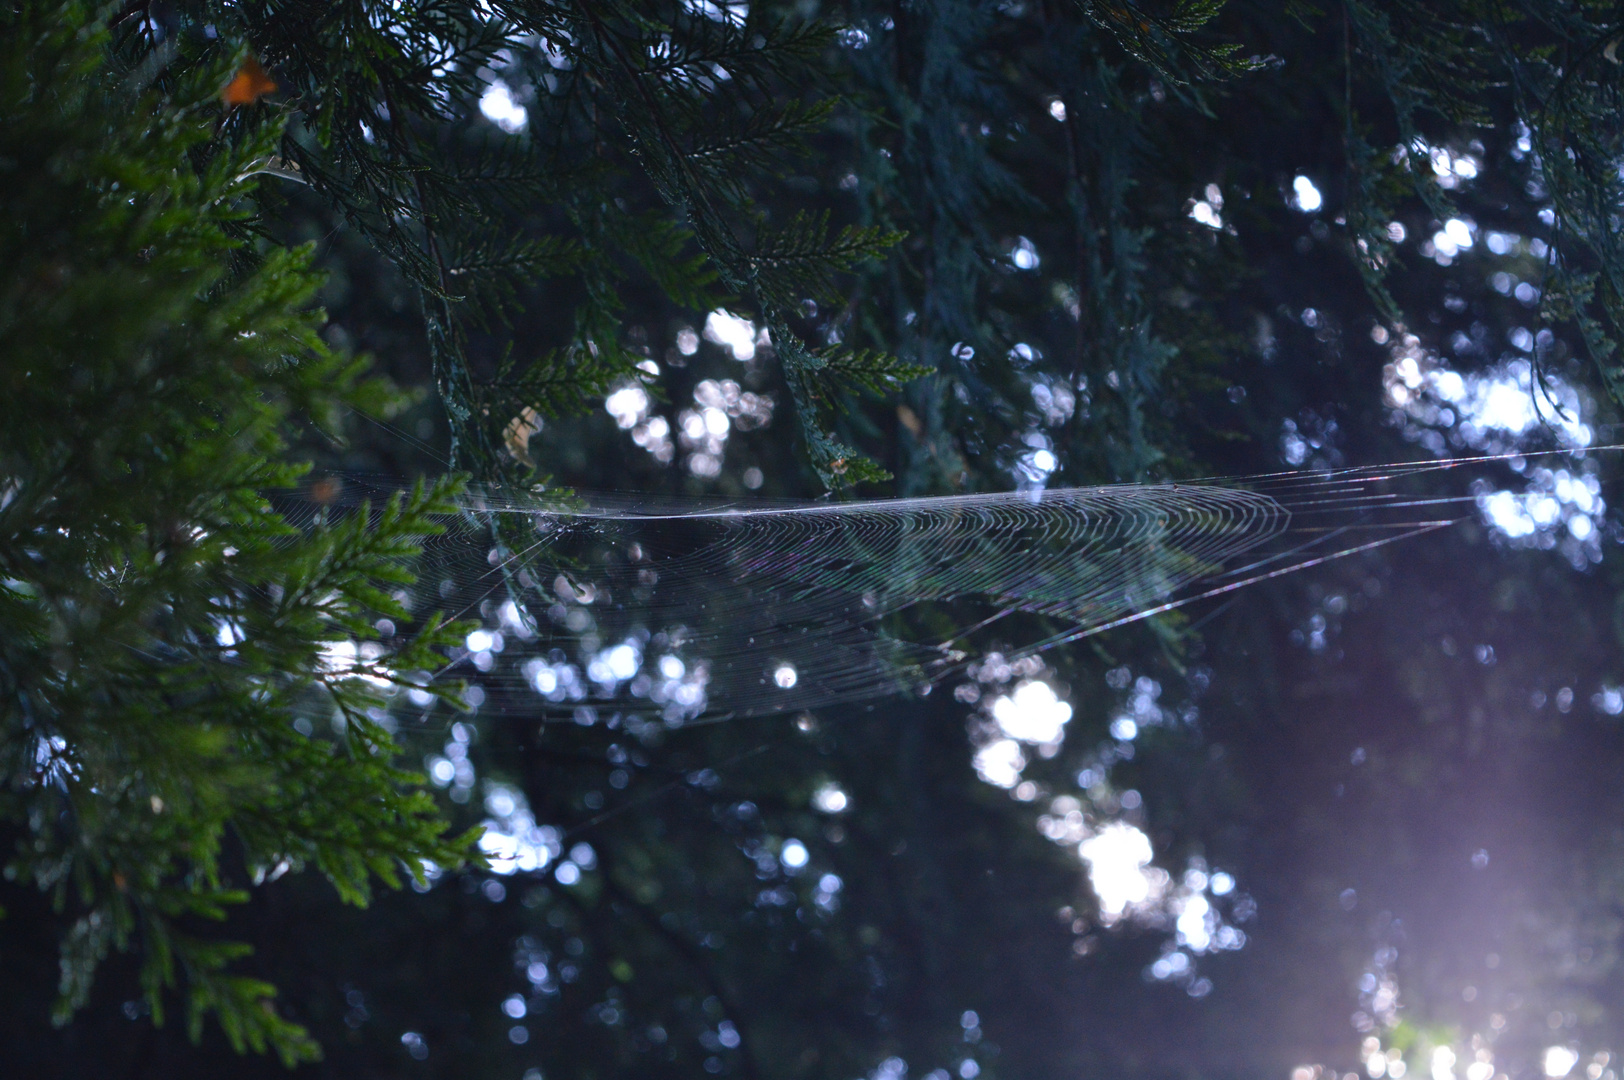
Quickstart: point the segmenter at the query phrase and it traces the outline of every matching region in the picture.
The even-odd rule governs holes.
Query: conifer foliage
[[[213,139],[229,67],[204,68],[160,91],[104,66],[105,37],[79,5],[20,4],[0,19],[0,445],[0,818],[12,841],[5,874],[49,891],[72,927],[63,945],[59,1021],[85,1002],[96,967],[111,949],[140,950],[146,1004],[161,1021],[170,987],[181,991],[193,1037],[211,1012],[237,1048],[274,1049],[289,1062],[317,1053],[304,1031],[275,1013],[272,987],[228,969],[247,949],[199,929],[244,899],[242,884],[307,864],[323,872],[350,903],[366,903],[374,879],[395,887],[429,861],[457,864],[468,838],[452,838],[418,778],[395,767],[393,738],[376,720],[383,697],[439,663],[434,649],[456,630],[429,616],[414,634],[380,633],[378,619],[409,627],[407,561],[455,493],[451,482],[420,486],[382,507],[297,525],[275,510],[266,493],[298,484],[302,470],[287,463],[288,439],[303,429],[336,434],[347,411],[388,408],[392,391],[323,343],[308,249],[256,251],[239,237],[259,174],[277,151],[274,126],[228,147]]]
[[[642,356],[621,340],[622,282],[633,269],[649,276],[681,305],[731,303],[753,310],[772,334],[799,411],[806,455],[831,487],[884,476],[883,471],[828,435],[830,402],[847,370],[894,387],[922,370],[876,353],[838,363],[801,340],[789,322],[803,297],[829,299],[836,276],[893,245],[898,235],[804,211],[773,220],[765,201],[786,163],[829,115],[834,98],[813,94],[818,57],[834,42],[834,23],[777,18],[741,4],[496,2],[488,4],[226,4],[188,1],[120,21],[120,47],[133,65],[172,49],[189,62],[220,54],[226,41],[249,41],[281,84],[279,111],[243,109],[227,122],[233,136],[292,114],[281,167],[335,202],[352,225],[373,240],[420,290],[439,389],[457,428],[458,465],[488,475],[506,470],[501,431],[527,407],[552,416],[636,373]],[[511,317],[518,307],[514,280],[574,276],[584,286],[573,325],[555,346],[483,357],[470,337]],[[532,86],[522,138],[464,122],[488,86]]]
[[[1240,402],[1296,391],[1258,330],[1291,313],[1260,269],[1324,244],[1356,262],[1387,326],[1401,331],[1421,275],[1450,265],[1404,251],[1458,212],[1541,240],[1540,317],[1580,331],[1615,398],[1624,394],[1612,338],[1624,323],[1624,248],[1618,240],[1620,29],[1613,6],[1556,2],[1081,0],[1069,3],[720,0],[129,0],[123,6],[20,0],[0,13],[0,810],[10,877],[49,891],[67,920],[59,1018],[85,1003],[99,962],[116,949],[138,952],[155,1017],[181,992],[193,1033],[212,1012],[234,1045],[308,1060],[317,1047],[274,1009],[272,987],[238,974],[243,948],[206,932],[255,883],[308,865],[350,901],[466,855],[415,776],[399,768],[387,700],[457,691],[432,677],[463,632],[415,606],[409,562],[456,496],[452,481],[421,486],[382,507],[348,507],[332,479],[307,486],[315,518],[291,520],[274,493],[307,482],[289,447],[339,437],[349,412],[386,413],[399,398],[322,340],[312,251],[278,244],[288,202],[310,196],[395,265],[416,296],[457,466],[493,482],[534,480],[527,435],[630,381],[660,393],[639,299],[688,318],[726,305],[765,331],[797,418],[800,455],[827,489],[882,479],[887,459],[908,494],[1007,485],[1012,455],[1045,456],[1040,479],[1081,484],[1219,467],[1197,444],[1241,444]],[[600,965],[611,990],[654,1016],[685,1009],[671,953],[705,973],[720,903],[692,853],[723,833],[669,831],[593,853],[611,903],[556,898],[609,949],[657,958]],[[1259,94],[1332,107],[1343,173],[1325,169],[1325,220],[1286,205],[1298,149],[1233,150],[1269,127],[1241,114]],[[522,732],[538,820],[564,821],[592,769]],[[1441,181],[1477,132],[1523,190],[1509,197]],[[741,828],[756,804],[690,780],[701,823]],[[880,970],[864,929],[849,950],[833,930],[828,970]],[[662,867],[691,887],[691,916],[672,926],[683,900],[654,886]],[[896,425],[853,399],[904,391]],[[764,961],[717,957],[744,988]],[[704,760],[677,759],[673,777],[715,775]],[[876,765],[869,791],[889,799],[899,785]],[[1280,435],[1260,404],[1257,447]]]
[[[1441,4],[1348,2],[1343,13],[1346,83],[1346,145],[1349,169],[1349,238],[1378,302],[1395,321],[1400,317],[1382,283],[1398,259],[1385,227],[1403,198],[1420,198],[1440,220],[1454,216],[1458,205],[1438,179],[1450,182],[1443,133],[1464,130],[1509,134],[1529,200],[1549,200],[1550,245],[1538,277],[1542,322],[1573,328],[1613,400],[1624,403],[1624,368],[1616,358],[1617,335],[1624,326],[1624,250],[1618,239],[1618,208],[1624,200],[1624,184],[1616,165],[1624,140],[1618,120],[1624,31],[1616,6],[1543,0],[1505,4],[1455,0]],[[1391,149],[1372,146],[1371,133],[1390,115],[1400,141]],[[1359,90],[1376,90],[1376,108]]]

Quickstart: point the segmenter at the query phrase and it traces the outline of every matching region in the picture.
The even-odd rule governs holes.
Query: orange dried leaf
[[[249,56],[221,92],[221,101],[228,109],[255,103],[262,97],[275,91],[278,86],[255,58]]]

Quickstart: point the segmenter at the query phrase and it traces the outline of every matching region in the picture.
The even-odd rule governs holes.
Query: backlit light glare
[[[1553,1045],[1546,1049],[1543,1056],[1543,1071],[1547,1077],[1556,1078],[1568,1075],[1577,1064],[1578,1054],[1566,1046]]]
[[[1293,205],[1299,210],[1305,213],[1313,213],[1319,210],[1323,204],[1323,198],[1321,193],[1314,183],[1307,176],[1299,175],[1293,179]]]

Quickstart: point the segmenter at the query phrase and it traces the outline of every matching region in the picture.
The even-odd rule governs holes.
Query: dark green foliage
[[[288,1063],[316,1055],[315,1043],[272,1008],[273,987],[228,969],[247,947],[213,938],[199,927],[245,899],[243,878],[309,865],[321,871],[348,903],[366,904],[375,878],[391,888],[422,872],[422,862],[459,863],[469,838],[452,838],[417,776],[394,765],[395,742],[375,717],[386,695],[441,663],[436,648],[455,637],[435,616],[377,650],[353,651],[382,618],[407,623],[408,560],[451,507],[456,485],[444,480],[332,521],[289,522],[267,495],[299,483],[304,470],[287,462],[287,441],[303,426],[336,435],[351,409],[387,409],[392,394],[355,361],[324,345],[308,249],[252,251],[234,236],[249,216],[257,169],[277,151],[274,127],[227,147],[214,140],[223,70],[206,69],[161,92],[105,69],[102,37],[81,7],[42,3],[11,10],[0,24],[0,261],[0,732],[0,818],[24,830],[5,875],[46,889],[73,924],[63,949],[59,1023],[85,1003],[96,967],[111,949],[140,951],[142,993],[156,1020],[177,988],[194,1038],[212,1012],[236,1048],[275,1049]],[[299,717],[331,718],[339,738],[316,737]]]
[[[854,1077],[897,1053],[917,1076],[975,1058],[985,1077],[1285,1075],[1308,1059],[1357,1070],[1357,982],[1394,913],[1413,929],[1401,952],[1409,1040],[1511,1014],[1497,1064],[1532,1076],[1550,1010],[1573,1010],[1586,1040],[1604,1038],[1613,999],[1549,973],[1591,948],[1594,979],[1612,978],[1613,822],[1596,812],[1551,844],[1552,793],[1608,806],[1619,741],[1585,696],[1621,677],[1609,629],[1613,569],[1577,571],[1467,535],[1354,560],[1048,657],[1076,713],[1054,758],[1030,752],[1031,804],[976,779],[965,731],[987,718],[943,685],[929,698],[668,731],[557,719],[523,681],[385,634],[377,617],[408,627],[399,572],[447,491],[402,506],[288,532],[263,493],[296,482],[272,433],[293,419],[309,455],[356,472],[405,456],[381,437],[336,449],[346,403],[378,412],[384,401],[315,337],[307,252],[278,253],[285,236],[313,237],[335,274],[335,333],[428,344],[457,462],[499,483],[550,474],[583,489],[725,495],[800,495],[895,474],[902,494],[1009,488],[1041,445],[1057,485],[1277,469],[1286,439],[1312,468],[1413,455],[1380,391],[1399,326],[1462,373],[1506,362],[1506,336],[1539,328],[1530,305],[1489,284],[1501,266],[1542,287],[1547,374],[1582,381],[1564,339],[1609,363],[1618,199],[1613,8],[1581,4],[856,2],[851,4],[549,3],[178,3],[131,4],[113,25],[113,82],[82,52],[84,86],[119,103],[37,123],[21,176],[68,208],[48,213],[7,190],[7,228],[51,220],[75,242],[7,241],[12,286],[74,297],[59,315],[108,391],[73,386],[66,364],[3,403],[7,439],[55,433],[4,458],[0,475],[56,460],[50,505],[16,504],[54,560],[1,575],[58,591],[5,598],[7,668],[57,690],[53,626],[86,657],[49,716],[77,773],[47,773],[33,719],[7,701],[8,823],[73,858],[18,863],[61,887],[65,918],[104,912],[71,940],[70,989],[121,939],[149,966],[148,986],[201,987],[236,1045],[309,1046],[257,1010],[264,984],[219,982],[232,950],[194,936],[200,915],[224,912],[290,1015],[323,1041],[331,1075],[445,1075]],[[1171,941],[1167,927],[1104,928],[1075,854],[1033,829],[1061,794],[1089,803],[1082,771],[1110,801],[1132,789],[1158,865],[1176,874],[1189,856],[1235,872],[1262,912],[1244,951],[1199,960],[1217,988],[1203,1001],[1143,975]],[[339,910],[319,875],[275,875],[282,864],[321,867],[356,901],[369,880],[456,856],[411,780],[389,767],[392,723],[415,756],[471,770],[444,810],[472,828],[484,794],[521,792],[538,824],[562,830],[557,860],[531,875],[445,874],[425,896],[396,892],[364,914]],[[722,472],[709,479],[658,463],[594,406],[633,381],[672,416],[704,379],[794,402],[798,424],[734,431]],[[495,627],[506,599],[524,598],[547,645],[581,666],[611,641],[552,618],[591,612],[558,583],[488,573],[487,549],[536,543],[525,518],[475,515],[439,597]],[[94,998],[64,1036],[93,1031],[65,1062],[123,1062],[127,1047],[167,1047],[131,1073],[281,1070],[149,1031],[133,1004]],[[323,667],[333,641],[378,642],[373,675],[470,677],[476,714],[418,705]],[[1535,959],[1486,975],[1464,876],[1480,843],[1495,851],[1484,892],[1539,895],[1495,927]],[[1059,627],[910,610],[910,636],[982,652]],[[1523,238],[1517,255],[1432,260],[1422,244],[1454,214]],[[751,362],[674,336],[725,305],[773,339]],[[1168,719],[1125,749],[1109,728],[1133,691],[1117,674],[1156,679]],[[102,234],[119,201],[89,199],[114,178],[169,215],[128,243]],[[224,112],[210,94],[250,54],[281,84],[265,101]],[[529,110],[522,133],[499,133],[477,103],[498,82]],[[1443,189],[1427,154],[1436,147],[1475,154],[1479,178]],[[121,361],[146,343],[184,377],[168,391]],[[326,581],[279,623],[269,584]],[[393,421],[432,444],[445,417],[423,406]],[[140,572],[120,583],[80,572],[117,554]],[[1324,193],[1316,214],[1286,203],[1298,174]],[[186,153],[142,150],[153,114]],[[825,781],[851,795],[842,815],[815,808]],[[576,884],[548,875],[586,842]],[[793,836],[809,851],[800,874],[777,858]],[[106,722],[114,706],[152,718],[149,729]],[[39,168],[77,146],[61,186]],[[1222,225],[1190,218],[1217,191]],[[30,335],[55,309],[20,304]],[[254,631],[222,646],[216,617]]]
[[[784,96],[785,89],[805,80],[832,39],[833,26],[817,21],[711,17],[684,4],[570,4],[534,0],[478,6],[456,3],[377,5],[181,3],[165,9],[162,21],[130,17],[120,22],[120,47],[132,65],[155,62],[172,74],[219,56],[224,42],[249,42],[281,83],[280,108],[239,109],[226,121],[225,136],[240,137],[291,116],[282,165],[340,208],[347,222],[372,240],[421,291],[438,386],[460,439],[452,447],[459,463],[489,476],[505,472],[500,431],[524,407],[552,416],[576,408],[609,378],[630,378],[640,357],[620,339],[621,282],[630,266],[640,266],[676,303],[710,307],[723,298],[711,281],[756,307],[780,338],[794,338],[779,310],[829,289],[832,276],[882,252],[896,236],[803,213],[775,227],[759,206],[759,181],[770,181],[831,112],[832,100]],[[521,374],[531,358],[502,354],[503,376],[469,339],[469,323],[500,322],[521,307],[520,283],[559,273],[579,275],[585,287],[561,352],[537,354],[537,379]],[[510,70],[544,88],[530,102],[529,134],[512,140],[462,119],[491,80]],[[809,367],[791,377],[811,457],[828,483],[850,482],[824,467],[834,457],[808,391],[817,377]],[[559,357],[591,356],[570,396],[557,381]],[[785,366],[796,369],[802,349],[784,348]],[[536,398],[524,396],[531,385],[550,388]]]
[[[1574,328],[1615,401],[1624,402],[1624,376],[1615,358],[1614,338],[1624,327],[1624,249],[1618,242],[1618,215],[1624,194],[1616,163],[1624,138],[1618,119],[1624,68],[1616,50],[1624,28],[1613,5],[1530,0],[1512,5],[1459,0],[1446,4],[1347,3],[1345,17],[1346,116],[1350,193],[1349,231],[1377,299],[1390,319],[1401,319],[1380,282],[1394,255],[1384,227],[1404,195],[1418,195],[1438,219],[1450,216],[1455,202],[1438,185],[1427,158],[1429,147],[1447,142],[1449,133],[1521,131],[1528,148],[1518,153],[1530,197],[1550,200],[1550,252],[1541,277],[1542,315],[1549,326]],[[1370,113],[1391,115],[1398,136],[1396,148],[1372,145],[1366,128]],[[1363,94],[1367,79],[1380,96],[1372,109]]]
[[[870,275],[851,309],[862,312],[849,331],[933,369],[936,375],[905,392],[918,427],[901,436],[905,487],[915,492],[982,483],[967,466],[1028,428],[1032,385],[1053,379],[1078,397],[1075,425],[1095,424],[1086,446],[1063,428],[1056,438],[1075,451],[1062,457],[1062,474],[1076,481],[1143,478],[1182,440],[1161,427],[1151,405],[1162,394],[1162,372],[1181,347],[1163,335],[1163,323],[1186,315],[1170,298],[1188,263],[1205,257],[1166,215],[1186,198],[1185,176],[1162,168],[1170,156],[1162,144],[1175,103],[1203,107],[1202,92],[1154,81],[1140,63],[1122,63],[1122,47],[1170,62],[1211,13],[1181,10],[1171,23],[1124,5],[1045,6],[1014,19],[985,4],[951,3],[912,8],[852,61],[884,122],[859,121],[859,194],[866,216],[910,235],[883,274]],[[890,6],[877,4],[855,12],[861,24],[875,29],[889,19]],[[1013,246],[1039,239],[1025,270],[1011,265]],[[1182,65],[1188,79],[1206,80],[1217,68]]]
[[[1131,0],[1080,0],[1079,6],[1092,22],[1109,29],[1124,49],[1165,78],[1179,83],[1241,75],[1257,69],[1262,63],[1257,59],[1242,60],[1237,57],[1242,48],[1238,43],[1201,41],[1199,36],[1224,8],[1224,0],[1176,0],[1172,3],[1141,4]]]

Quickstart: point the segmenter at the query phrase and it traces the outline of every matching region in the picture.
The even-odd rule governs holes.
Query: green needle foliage
[[[1540,272],[1541,318],[1550,327],[1573,327],[1613,400],[1624,403],[1624,370],[1616,356],[1616,337],[1624,328],[1624,246],[1619,240],[1618,215],[1624,188],[1616,163],[1624,144],[1624,127],[1619,120],[1624,70],[1624,23],[1615,4],[1530,0],[1509,4],[1463,0],[1437,4],[1350,2],[1343,11],[1346,136],[1349,171],[1348,231],[1374,297],[1395,323],[1402,317],[1383,284],[1396,259],[1386,225],[1403,199],[1419,197],[1440,220],[1456,215],[1456,203],[1440,184],[1428,156],[1463,132],[1511,135],[1529,199],[1548,201],[1551,241]],[[1370,133],[1375,126],[1397,130],[1397,146],[1377,146]],[[1301,18],[1322,14],[1303,4]]]
[[[211,1012],[236,1048],[273,1049],[290,1063],[318,1053],[303,1029],[275,1013],[272,986],[229,970],[248,949],[201,930],[246,898],[243,883],[307,864],[321,870],[349,903],[366,904],[374,880],[394,888],[431,862],[458,864],[470,838],[452,836],[417,776],[396,767],[394,738],[377,721],[384,698],[439,661],[458,628],[428,617],[416,632],[379,643],[378,618],[409,624],[407,563],[451,506],[452,481],[419,486],[381,508],[295,525],[266,496],[297,484],[304,469],[288,462],[289,440],[303,430],[335,432],[347,411],[386,408],[392,391],[323,343],[308,249],[253,252],[240,237],[257,180],[276,148],[275,128],[227,146],[215,138],[226,67],[156,91],[104,67],[105,40],[79,5],[40,4],[8,10],[0,29],[0,467],[0,821],[15,842],[4,873],[48,891],[71,925],[62,953],[59,1023],[85,1003],[97,965],[113,949],[139,949],[146,1004],[161,1021],[169,989],[180,990],[193,1037]],[[315,736],[311,716],[338,736]]]
[[[761,200],[834,106],[831,96],[803,96],[834,36],[835,24],[689,3],[560,3],[549,0],[409,4],[231,3],[186,0],[162,8],[131,4],[116,23],[120,53],[131,68],[154,64],[165,81],[249,43],[280,83],[276,106],[237,110],[224,124],[226,138],[249,138],[288,119],[278,170],[312,186],[394,262],[419,291],[439,390],[456,429],[455,461],[487,477],[513,471],[501,431],[527,408],[551,417],[638,375],[642,354],[622,340],[623,285],[631,272],[647,275],[676,303],[704,309],[727,301],[754,309],[772,332],[799,410],[806,455],[831,487],[886,475],[855,451],[832,440],[823,401],[835,374],[788,324],[802,298],[828,297],[836,277],[896,243],[892,232],[800,213],[775,224]],[[473,338],[517,314],[524,305],[514,283],[568,275],[582,286],[573,322],[556,346],[487,355]],[[487,87],[504,79],[536,85],[524,137],[510,138],[465,120]],[[878,359],[871,376],[888,380],[920,371]]]
[[[831,489],[898,473],[905,493],[1007,486],[1013,456],[1042,444],[1060,484],[1218,470],[1251,438],[1246,468],[1271,467],[1285,414],[1358,399],[1387,356],[1365,343],[1366,305],[1329,303],[1352,256],[1383,320],[1445,341],[1418,321],[1447,262],[1400,256],[1457,212],[1543,244],[1542,318],[1579,336],[1622,401],[1612,342],[1624,320],[1617,6],[1587,3],[1250,0],[847,3],[697,0],[133,0],[116,8],[39,0],[0,17],[0,748],[11,876],[49,891],[68,921],[59,1018],[85,1003],[98,962],[115,950],[138,952],[155,1017],[181,992],[192,1031],[213,1012],[234,1046],[311,1058],[311,1039],[272,1010],[272,988],[233,969],[245,949],[206,933],[254,883],[308,865],[351,903],[464,853],[414,776],[397,768],[387,704],[403,690],[453,696],[428,678],[461,631],[411,611],[409,560],[453,503],[447,482],[344,514],[332,483],[310,489],[327,513],[290,521],[274,493],[303,483],[288,447],[336,437],[348,410],[387,411],[391,395],[321,340],[311,252],[279,245],[281,230],[316,205],[390,261],[410,286],[460,466],[496,482],[532,479],[527,435],[626,382],[652,380],[649,327],[727,306],[767,330],[805,461]],[[715,789],[703,778],[760,752],[718,724],[711,744],[652,763],[576,732],[486,726],[543,822],[581,821],[604,800],[589,760],[656,772],[694,816],[619,815],[581,892],[525,892],[537,935],[580,931],[597,960],[571,1003],[632,1001],[646,1019],[684,1012],[695,1031],[745,1011],[768,963],[711,933],[776,943],[779,925],[717,898],[760,894],[717,822],[742,831],[760,807],[814,837],[801,752],[758,790]],[[882,1020],[879,929],[831,930],[824,969],[853,1010]],[[895,739],[867,726],[846,746],[875,806],[910,790],[885,768]],[[1508,190],[1442,182],[1432,153],[1472,147]],[[963,770],[962,716],[938,694],[929,761]],[[218,91],[253,58],[277,87],[226,108]],[[571,1027],[557,1043],[595,1076],[609,1052]],[[1325,189],[1323,216],[1283,202],[1300,170]],[[633,475],[599,442],[581,455],[605,487]],[[1276,330],[1323,354],[1318,365],[1275,366]],[[503,129],[479,116],[492,89],[527,110]],[[764,1006],[744,1053],[770,1045],[785,1010]],[[1190,219],[1197,199],[1222,197],[1225,227]],[[889,825],[871,825],[871,852],[899,858]],[[1058,883],[1039,905],[1045,926],[1073,893]],[[851,877],[852,925],[876,908]],[[840,739],[811,724],[798,730],[828,754]],[[895,420],[861,397],[903,395]],[[714,984],[692,1001],[683,963]],[[710,870],[692,853],[724,837]]]

